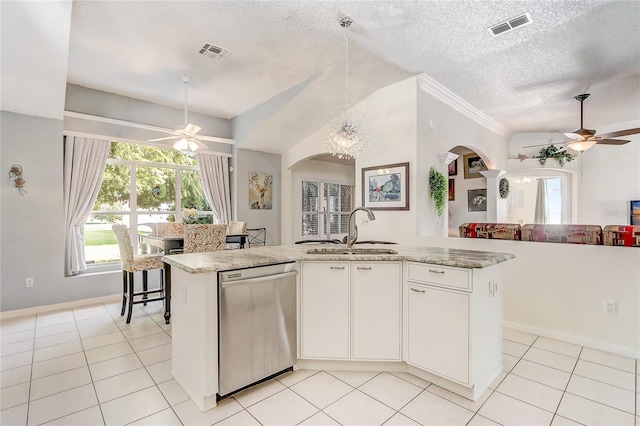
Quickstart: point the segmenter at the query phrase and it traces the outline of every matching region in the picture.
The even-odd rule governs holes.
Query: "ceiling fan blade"
[[[170,136],[172,137],[168,137],[152,139],[148,140],[150,142],[155,142],[167,140],[173,139],[177,139],[181,137],[179,136]]]
[[[190,123],[185,126],[184,132],[190,134],[195,134],[201,130],[201,127],[198,126]]]
[[[640,133],[640,128],[634,128],[630,129],[612,132],[599,135],[599,137],[603,138],[604,139],[615,138],[617,137],[631,135]]]
[[[599,139],[598,141],[597,139],[597,144],[604,145],[622,145],[630,142],[629,140],[609,139]]]
[[[535,145],[525,146],[522,148],[532,148],[545,146],[554,145],[565,145],[569,142],[556,142],[552,143],[539,144]]]
[[[581,135],[577,133],[563,133],[565,136],[571,139],[579,141],[584,140],[584,137]]]

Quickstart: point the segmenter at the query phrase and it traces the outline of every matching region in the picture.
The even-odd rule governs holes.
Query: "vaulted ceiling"
[[[73,1],[66,45],[55,51],[42,51],[28,38],[46,37],[34,30],[21,30],[21,26],[34,25],[57,12],[52,4],[40,9],[40,17],[16,7],[1,7],[17,15],[13,21],[18,40],[3,27],[2,47],[21,45],[21,60],[11,72],[34,74],[33,67],[50,55],[67,55],[66,69],[46,72],[64,72],[69,83],[180,108],[185,100],[181,75],[190,75],[189,109],[254,125],[254,129],[243,134],[237,146],[282,153],[321,126],[326,116],[345,99],[345,38],[349,43],[349,71],[348,100],[353,104],[380,88],[423,72],[513,132],[572,131],[579,127],[579,105],[572,96],[587,92],[592,96],[585,103],[585,124],[590,128],[640,119],[640,1],[620,1],[516,1],[233,1]],[[494,37],[488,30],[490,26],[528,12],[533,23]],[[206,42],[230,51],[220,60],[198,54]],[[346,30],[339,25],[339,19],[346,14],[355,22]],[[3,78],[8,65],[3,54]],[[166,127],[181,127],[181,123],[166,123]],[[3,105],[11,105],[11,99],[3,97]]]

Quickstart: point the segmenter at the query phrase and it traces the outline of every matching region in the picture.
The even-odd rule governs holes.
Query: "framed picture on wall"
[[[488,170],[484,162],[481,157],[474,153],[464,155],[463,159],[464,163],[464,178],[467,179],[485,177],[479,172]]]
[[[640,225],[640,200],[631,200],[630,203],[630,225],[632,226],[636,226]]]
[[[450,201],[454,201],[455,199],[455,179],[448,179],[448,200]]]
[[[273,178],[272,174],[260,172],[249,172],[249,209],[272,209],[272,184]]]
[[[470,212],[483,211],[487,211],[487,202],[486,189],[473,189],[468,191],[468,211]]]
[[[362,168],[362,205],[373,210],[409,210],[409,162]]]
[[[448,176],[456,176],[457,174],[457,158],[451,162],[448,166]]]

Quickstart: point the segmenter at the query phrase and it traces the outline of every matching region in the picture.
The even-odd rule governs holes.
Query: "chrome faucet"
[[[357,241],[358,237],[357,225],[355,223],[355,213],[360,210],[365,211],[368,215],[369,220],[375,220],[375,216],[373,212],[370,208],[364,207],[357,207],[349,213],[348,224],[347,248],[351,248],[356,241]]]

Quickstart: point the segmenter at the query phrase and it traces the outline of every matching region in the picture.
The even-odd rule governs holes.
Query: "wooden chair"
[[[116,224],[111,226],[118,242],[123,274],[123,297],[121,315],[124,315],[126,309],[128,304],[126,324],[130,323],[132,314],[133,305],[141,303],[145,305],[149,302],[156,301],[164,301],[164,264],[161,260],[162,254],[134,255],[129,230],[125,225]],[[160,270],[160,289],[148,290],[148,271],[154,269]],[[143,290],[135,293],[134,282],[134,272],[142,272],[143,282]],[[149,298],[147,295],[160,293],[158,297]],[[142,299],[135,300],[135,296],[142,296]]]
[[[210,224],[193,224],[184,226],[184,253],[191,253],[208,252],[220,250],[224,250],[226,241],[227,229],[227,224],[218,224],[214,225]]]

